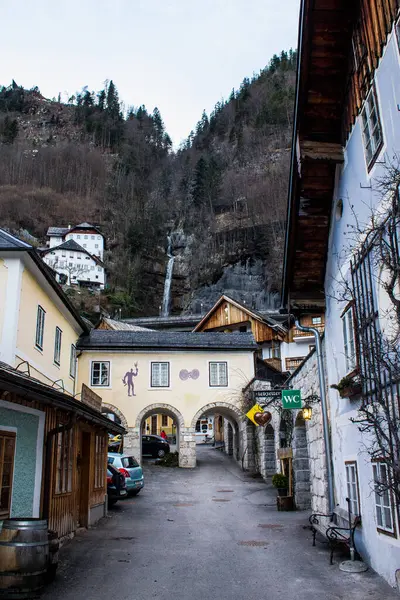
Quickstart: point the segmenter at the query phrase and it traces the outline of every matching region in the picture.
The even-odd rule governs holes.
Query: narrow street
[[[328,549],[320,544],[312,548],[310,531],[306,527],[308,513],[276,512],[275,491],[262,481],[249,478],[228,458],[212,448],[202,447],[198,451],[199,467],[195,470],[166,469],[148,462],[145,469],[146,487],[137,497],[117,504],[96,528],[81,533],[61,550],[61,563],[56,581],[42,595],[43,600],[104,600],[112,598],[120,600],[154,598],[192,600],[211,598],[222,600],[258,600],[263,597],[272,600],[334,600],[350,598],[354,600],[391,600],[399,597],[381,578],[371,572],[358,575],[345,574],[338,570],[339,556],[335,558],[335,565],[330,567]]]

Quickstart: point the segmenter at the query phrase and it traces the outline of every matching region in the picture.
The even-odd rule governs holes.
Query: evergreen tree
[[[193,192],[192,191],[194,205],[199,207],[205,204],[207,196],[207,163],[203,156],[201,156],[196,165],[194,175]]]
[[[119,119],[120,113],[120,106],[117,89],[112,80],[111,80],[108,87],[107,94],[107,111],[110,116],[115,120]]]

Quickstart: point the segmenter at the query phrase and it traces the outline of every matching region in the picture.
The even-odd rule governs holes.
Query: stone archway
[[[127,432],[128,430],[128,422],[125,416],[117,407],[113,405],[108,403],[102,402],[101,408],[101,412],[103,413],[107,411],[116,415],[120,421],[122,426],[124,427]]]
[[[294,486],[294,494],[295,504],[298,509],[303,510],[311,508],[310,477],[309,454],[308,449],[306,423],[303,417],[302,411],[299,411],[295,421],[293,433],[293,464]]]
[[[136,418],[135,427],[131,429],[132,448],[141,462],[142,458],[141,445],[142,427],[143,421],[153,414],[163,414],[169,416],[175,421],[177,428],[177,450],[179,453],[179,466],[184,468],[196,466],[188,459],[188,455],[187,446],[189,442],[188,437],[188,428],[185,427],[184,419],[180,411],[170,404],[164,403],[154,403],[147,406],[139,412]]]
[[[203,406],[200,410],[198,410],[192,419],[191,426],[191,431],[195,431],[196,422],[204,415],[217,414],[221,415],[224,419],[224,424],[225,450],[226,453],[233,456],[237,461],[241,460],[241,450],[247,447],[247,443],[248,429],[247,424],[243,418],[242,410],[233,404],[221,401],[223,402],[213,402]],[[245,468],[249,467],[247,463],[251,461],[251,458],[247,452],[245,455]],[[196,449],[194,445],[194,460],[196,460]]]

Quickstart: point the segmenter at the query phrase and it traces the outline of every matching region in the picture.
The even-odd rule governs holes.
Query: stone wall
[[[312,405],[313,411],[311,420],[306,422],[305,427],[308,452],[309,476],[310,483],[309,492],[311,496],[311,507],[313,511],[325,513],[329,511],[325,451],[321,406],[320,402]],[[293,375],[287,383],[294,389],[299,389],[303,398],[313,394],[320,396],[320,393],[316,352],[315,351]],[[300,506],[307,502],[307,487],[301,485],[294,493],[298,495]],[[297,459],[304,460],[304,445],[299,439],[296,443],[300,444],[297,449]],[[306,462],[296,464],[297,467],[303,466],[303,471]],[[298,480],[297,485],[307,482]],[[325,364],[325,351],[323,342],[324,362]],[[295,418],[300,411],[296,411]],[[307,476],[303,474],[300,479]],[[296,456],[294,452],[294,461]]]

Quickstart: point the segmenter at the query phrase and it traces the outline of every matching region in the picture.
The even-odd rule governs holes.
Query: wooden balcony
[[[291,331],[293,331],[293,339],[300,338],[309,337],[313,338],[314,336],[312,332],[308,332],[302,331],[297,328],[295,328]],[[309,326],[314,328],[315,329],[321,334],[324,332],[325,326],[324,324],[320,324],[316,325],[307,325],[307,327]]]

